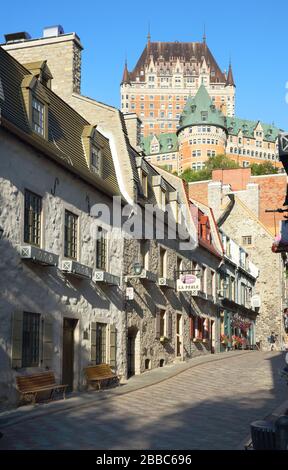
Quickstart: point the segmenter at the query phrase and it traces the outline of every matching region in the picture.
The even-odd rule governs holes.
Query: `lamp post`
[[[142,272],[143,268],[142,264],[138,262],[135,262],[133,266],[133,269],[135,276],[140,276]]]

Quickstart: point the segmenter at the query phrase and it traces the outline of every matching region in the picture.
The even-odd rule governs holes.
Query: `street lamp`
[[[141,275],[143,268],[144,267],[140,264],[142,263],[136,262],[135,262],[133,266],[134,274],[137,276]]]
[[[222,299],[224,299],[226,292],[227,288],[228,290],[229,285],[228,283],[224,283],[223,286],[223,290],[221,291],[220,289],[218,292],[218,297]]]

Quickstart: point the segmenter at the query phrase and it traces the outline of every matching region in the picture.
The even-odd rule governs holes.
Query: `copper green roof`
[[[260,123],[262,127],[263,131],[263,139],[271,142],[275,142],[279,134],[282,130],[275,126],[271,124],[266,124],[260,121],[257,121],[242,119],[235,117],[227,117],[227,127],[229,135],[237,135],[241,130],[244,136],[250,138],[254,138],[254,132],[258,124]]]
[[[178,140],[177,137],[176,133],[160,133],[162,134],[149,136],[142,138],[141,145],[142,148],[146,156],[151,154],[150,148],[152,139],[156,137],[159,143],[159,152],[155,152],[155,154],[162,154],[166,153],[177,152],[179,148]]]
[[[177,133],[182,129],[186,127],[202,124],[219,126],[226,129],[226,119],[222,112],[216,108],[211,99],[203,83],[199,88],[194,98],[189,97],[187,101],[179,122],[180,126]]]

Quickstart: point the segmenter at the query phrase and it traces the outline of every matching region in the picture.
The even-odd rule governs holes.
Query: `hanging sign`
[[[177,291],[180,292],[190,292],[193,296],[197,296],[199,291],[200,289],[201,291],[201,280],[194,275],[192,274],[188,274],[190,275],[184,275],[179,277],[181,278],[177,280]]]
[[[129,300],[134,300],[134,288],[132,287],[127,287],[126,290],[126,299]]]

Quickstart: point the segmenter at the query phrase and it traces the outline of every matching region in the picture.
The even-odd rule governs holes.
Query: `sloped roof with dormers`
[[[159,151],[155,152],[156,154],[160,153],[160,154],[164,153],[177,152],[179,148],[178,138],[177,137],[176,133],[161,133],[161,134],[143,137],[141,142],[141,146],[146,156],[151,154],[151,144],[152,140],[156,138],[159,144]]]
[[[260,121],[243,119],[235,117],[227,117],[227,129],[229,135],[238,135],[241,130],[244,136],[250,138],[254,138],[254,132],[259,123],[263,130],[263,139],[271,142],[275,142],[277,138],[279,133],[284,131],[272,124],[266,124]]]
[[[47,156],[83,178],[98,189],[111,195],[121,195],[119,188],[108,139],[95,129],[95,136],[96,143],[101,147],[103,162],[103,172],[101,177],[90,170],[83,145],[82,139],[83,129],[91,124],[86,120],[50,89],[37,80],[26,67],[22,65],[0,46],[0,78],[4,99],[1,104],[1,120],[0,125],[17,135],[20,139],[28,143]],[[33,131],[30,125],[25,106],[21,86],[33,81],[35,91],[40,100],[43,96],[48,104],[48,139],[44,138]]]
[[[127,78],[130,81],[136,81],[136,77],[138,77],[140,81],[145,81],[145,75],[143,73],[152,56],[154,62],[161,61],[165,64],[169,64],[176,61],[178,59],[183,62],[188,66],[193,68],[193,64],[201,64],[204,58],[210,69],[210,79],[211,83],[226,83],[226,77],[219,67],[206,42],[181,42],[177,41],[173,42],[152,42],[148,41],[133,71],[129,72]]]

